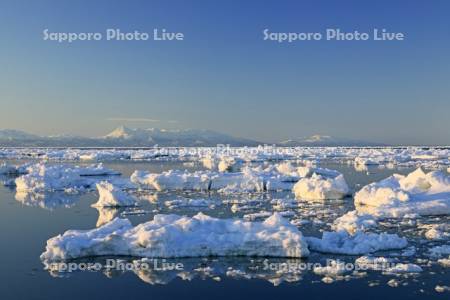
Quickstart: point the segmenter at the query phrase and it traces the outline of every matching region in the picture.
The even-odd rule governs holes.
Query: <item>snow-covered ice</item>
[[[351,234],[355,234],[358,231],[366,231],[366,230],[377,226],[377,221],[373,216],[366,214],[359,214],[356,210],[350,211],[344,215],[335,220],[331,228],[336,231],[344,230]]]
[[[372,270],[381,271],[390,268],[393,263],[393,260],[389,258],[383,257],[365,256],[361,256],[363,257],[360,257],[355,260],[355,264],[360,268],[366,270]]]
[[[432,257],[440,257],[450,255],[450,245],[442,245],[438,246],[435,246],[429,249],[429,255]]]
[[[419,266],[415,264],[407,263],[399,263],[394,266],[386,269],[386,270],[383,271],[388,274],[395,273],[419,273],[423,271],[423,269]]]
[[[318,275],[327,276],[338,276],[343,274],[346,272],[345,263],[340,261],[334,260],[329,260],[326,265],[327,266],[322,266],[314,267],[313,272]]]
[[[195,208],[207,208],[212,205],[214,204],[214,202],[206,199],[193,199],[183,198],[181,199],[168,200],[163,203],[168,207],[168,208],[173,209],[184,207]]]
[[[329,253],[349,255],[356,255],[367,254],[382,250],[401,249],[407,247],[407,239],[399,237],[397,234],[379,233],[381,234],[373,233],[367,233],[359,231],[352,235],[346,231],[342,230],[335,232],[323,232],[322,238],[310,237],[306,237],[310,250],[316,251],[324,253]]]
[[[408,214],[429,215],[437,215],[450,214],[450,177],[440,171],[436,171],[425,173],[420,168],[406,176],[396,174],[379,182],[372,183],[364,187],[355,194],[355,205],[358,211],[369,213],[379,217],[402,217]]]
[[[96,183],[96,187],[99,194],[99,198],[97,202],[92,206],[101,207],[111,207],[132,206],[136,206],[136,199],[121,189],[106,181],[100,181],[102,182]]]
[[[158,191],[175,190],[208,190],[210,185],[209,172],[204,172],[200,171],[196,172],[181,171],[175,170],[172,170],[160,173],[151,173],[143,171],[135,171],[131,176],[131,182],[138,184],[145,185]]]
[[[316,200],[337,199],[341,199],[345,197],[349,193],[349,189],[347,184],[342,174],[334,178],[328,178],[318,175],[314,173],[310,178],[303,178],[298,181],[293,187],[293,191],[296,197],[303,200]]]
[[[160,173],[153,173],[142,171],[135,171],[131,177],[131,182],[153,189],[160,191],[181,190],[192,190],[203,191],[214,190],[223,193],[256,192],[286,190],[290,190],[298,178],[297,174],[292,176],[280,173],[274,168],[269,167],[268,169],[244,167],[240,172],[228,172],[202,171],[191,172],[178,170],[171,170]]]
[[[104,167],[100,164],[86,167],[59,165],[49,165],[40,163],[27,167],[27,174],[19,177],[15,180],[16,188],[17,191],[31,191],[35,192],[50,191],[61,191],[69,189],[83,190],[90,187],[95,181],[91,176],[103,176],[118,175],[119,173]]]
[[[450,268],[450,256],[447,258],[438,259],[437,261],[441,266],[445,267]]]
[[[20,165],[19,166],[5,163],[1,163],[0,166],[0,175],[15,175],[26,174],[27,172],[26,170],[28,166],[28,164]]]
[[[41,255],[41,259],[47,261],[57,261],[90,256],[120,255],[142,257],[191,257],[214,256],[260,256],[283,257],[304,257],[309,255],[308,247],[303,236],[299,230],[282,217],[276,213],[263,222],[249,222],[232,219],[217,219],[199,213],[193,217],[189,217],[174,215],[155,215],[153,220],[133,227],[127,219],[116,219],[98,228],[91,230],[70,230],[61,235],[56,236],[48,240],[45,252]]]

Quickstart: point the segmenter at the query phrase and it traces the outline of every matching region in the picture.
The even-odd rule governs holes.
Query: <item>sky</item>
[[[273,142],[318,134],[394,144],[450,144],[450,32],[450,1],[304,1],[212,1],[200,0],[170,1],[102,1],[42,1],[2,0],[0,4],[0,105],[0,129],[12,128],[43,135],[67,133],[88,136],[104,135],[119,125],[134,127],[189,128],[209,129],[260,141]],[[328,28],[339,28],[345,32],[371,32],[375,28],[404,33],[406,37],[404,41],[307,41],[284,43],[263,40],[263,30],[268,28],[270,32],[323,32]],[[152,33],[154,28],[184,33],[184,41],[80,41],[61,43],[43,40],[43,29],[53,32],[104,32],[108,28],[118,28],[124,32],[137,30]]]

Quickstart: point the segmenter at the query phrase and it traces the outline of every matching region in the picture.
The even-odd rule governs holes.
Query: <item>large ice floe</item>
[[[95,181],[92,177],[98,176],[121,175],[117,172],[106,168],[101,164],[83,167],[78,166],[56,165],[49,165],[42,163],[37,163],[26,168],[27,174],[16,178],[15,182],[17,192],[34,192],[57,191],[64,191],[83,190],[92,186]]]
[[[369,184],[356,193],[355,198],[355,205],[358,211],[369,213],[381,218],[388,217],[401,217],[412,214],[421,215],[437,215],[450,214],[450,177],[439,171],[434,171],[426,173],[420,168],[415,171],[405,176],[396,174],[381,181]]]
[[[189,257],[224,256],[257,256],[280,257],[304,257],[309,255],[309,251],[302,233],[285,219],[276,213],[263,222],[249,222],[233,219],[216,219],[200,213],[192,217],[174,215],[155,215],[153,220],[135,227],[126,219],[116,219],[98,228],[90,230],[71,230],[48,240],[45,252],[40,256],[43,261],[58,261],[93,256],[119,255],[141,257]]]
[[[341,199],[349,194],[349,189],[347,184],[342,174],[337,176],[334,178],[328,178],[318,174],[314,173],[310,178],[303,178],[298,181],[293,187],[293,191],[296,197],[297,198],[305,200],[316,200],[337,199]]]
[[[110,183],[105,181],[100,181],[102,182],[96,183],[96,187],[98,191],[99,195],[99,200],[92,206],[101,207],[112,207],[131,206],[135,206],[136,202],[135,198],[130,195],[119,188]]]

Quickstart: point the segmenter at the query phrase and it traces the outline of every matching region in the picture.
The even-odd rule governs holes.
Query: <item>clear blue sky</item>
[[[391,143],[430,144],[450,144],[450,1],[166,1],[4,1],[0,2],[0,31],[1,35],[0,60],[0,128],[14,128],[40,134],[66,133],[93,136],[102,135],[121,124],[132,127],[205,128],[263,141],[276,141],[314,134],[321,134]],[[263,41],[262,29],[268,28],[272,31],[314,32],[337,27],[349,31],[370,31],[376,27],[406,33],[406,40],[401,42],[351,42],[321,41],[285,44]],[[183,32],[186,40],[180,42],[117,42],[105,41],[65,43],[42,41],[44,28],[61,32],[103,32],[107,28],[148,31],[158,28]],[[158,121],[132,121],[137,118]]]

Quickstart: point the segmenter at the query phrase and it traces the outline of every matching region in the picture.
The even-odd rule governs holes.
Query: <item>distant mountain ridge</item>
[[[355,147],[370,146],[387,146],[384,144],[380,143],[357,140],[344,138],[339,138],[326,135],[315,135],[308,137],[302,137],[295,140],[291,139],[283,141],[278,143],[279,146],[300,147],[314,147],[337,146],[335,147],[342,146],[351,146]]]
[[[221,144],[235,146],[254,146],[266,144],[270,144],[233,136],[209,130],[199,129],[184,129],[170,130],[154,128],[143,129],[139,128],[129,128],[124,126],[120,126],[111,132],[103,136],[93,138],[67,135],[41,136],[27,133],[23,131],[11,129],[0,130],[0,146],[7,147],[145,147],[160,146],[164,147],[173,146],[185,146],[189,147],[214,146]],[[278,146],[293,147],[314,147],[337,146],[386,146],[382,144],[356,140],[333,137],[325,135],[313,135],[313,136],[287,140],[277,143]]]
[[[228,144],[234,146],[254,146],[262,143],[250,139],[240,138],[210,130],[198,129],[182,129],[172,130],[153,128],[144,129],[138,128],[133,129],[121,126],[105,136],[100,138],[104,141],[124,143],[141,144],[148,144],[164,146],[215,146],[218,144]]]
[[[256,146],[262,143],[248,139],[236,137],[229,135],[209,130],[193,129],[171,130],[152,128],[147,129],[131,128],[120,126],[105,136],[93,138],[66,135],[46,136],[40,136],[31,134],[21,131],[8,129],[0,130],[0,146],[9,147],[132,147],[173,146],[214,146],[221,144],[236,146]]]

